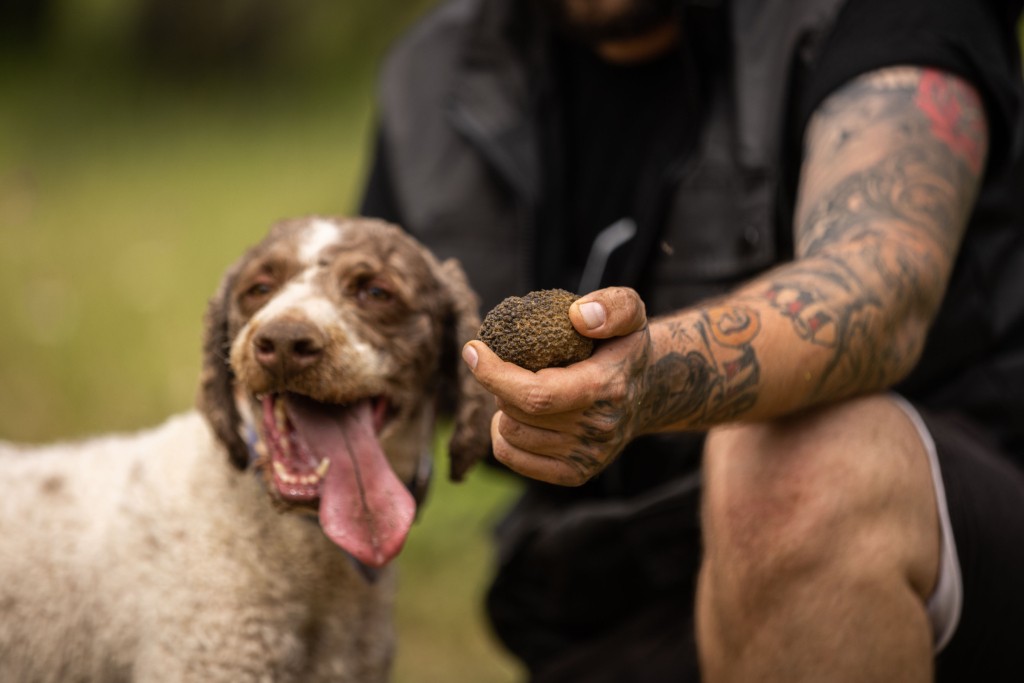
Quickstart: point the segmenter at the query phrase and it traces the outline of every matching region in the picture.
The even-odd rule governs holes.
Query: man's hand
[[[481,341],[471,341],[464,347],[463,357],[481,384],[496,396],[498,411],[492,420],[491,435],[495,458],[521,474],[554,484],[573,486],[585,483],[611,463],[629,441],[639,434],[638,414],[652,349],[644,304],[633,289],[611,288],[590,293],[573,303],[568,314],[574,326],[582,335],[602,340],[591,358],[564,368],[547,368],[535,373],[501,360]]]

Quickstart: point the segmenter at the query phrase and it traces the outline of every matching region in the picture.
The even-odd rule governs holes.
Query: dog
[[[185,681],[200,683],[357,681],[361,683],[387,680],[393,651],[394,564],[427,487],[433,430],[439,409],[453,412],[450,475],[456,480],[489,451],[491,401],[457,357],[463,343],[477,334],[478,302],[456,260],[440,262],[399,227],[373,219],[313,217],[280,221],[228,271],[208,308],[197,408],[148,431],[45,446],[0,446],[0,682]]]

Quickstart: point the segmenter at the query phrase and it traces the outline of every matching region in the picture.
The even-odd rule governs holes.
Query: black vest
[[[525,3],[458,0],[445,5],[394,50],[384,70],[381,107],[395,189],[407,228],[443,256],[460,257],[486,309],[510,294],[520,294],[534,287],[532,265],[536,239],[534,232],[544,169],[539,152],[540,134],[531,115],[544,78],[542,40],[517,13]],[[844,0],[802,0],[795,2],[738,0],[730,7],[730,24],[745,39],[732,41],[733,79],[715,87],[699,149],[682,164],[665,169],[665,182],[674,189],[659,226],[643,225],[627,259],[625,283],[635,285],[642,272],[653,278],[646,300],[648,311],[659,312],[690,304],[788,256],[780,251],[777,222],[780,178],[778,163],[789,78],[798,62],[811,61],[818,40],[827,33]]]

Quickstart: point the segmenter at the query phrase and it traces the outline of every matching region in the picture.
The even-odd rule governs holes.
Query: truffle
[[[588,358],[593,352],[593,340],[578,333],[572,325],[568,314],[569,306],[580,296],[561,289],[531,291],[522,297],[508,297],[492,309],[484,318],[478,337],[501,359],[532,371],[550,367],[562,367]]]

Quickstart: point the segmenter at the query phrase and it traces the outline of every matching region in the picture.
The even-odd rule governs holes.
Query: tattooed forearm
[[[844,282],[838,280],[847,272],[824,259],[821,263],[790,269],[760,286],[751,289],[750,299],[764,301],[783,318],[789,321],[799,340],[809,343],[826,353],[817,368],[804,370],[812,398],[832,396],[863,388],[879,388],[891,383],[893,377],[904,371],[914,359],[913,347],[908,349],[899,330],[887,329],[882,300],[852,275]],[[873,341],[881,336],[889,339],[885,345],[876,348]],[[846,387],[846,392],[837,392],[834,387]]]
[[[942,278],[928,257],[873,230],[867,230],[842,251],[800,260],[776,272],[763,283],[748,289],[751,299],[765,302],[791,325],[798,338],[830,353],[823,365],[815,373],[814,396],[835,395],[835,386],[856,390],[888,386],[912,366],[921,340],[915,328],[903,328],[900,324],[913,308],[924,310],[932,304],[918,301],[922,291],[942,290]]]
[[[975,198],[988,147],[981,103],[971,88],[957,78],[913,67],[877,71],[844,87],[820,106],[809,127],[795,222],[795,258],[717,302],[658,321],[658,351],[649,361],[641,410],[652,429],[672,427],[705,428],[723,421],[772,417],[822,401],[889,388],[913,369],[957,258],[960,240]]]
[[[760,367],[753,343],[760,333],[760,317],[755,309],[743,306],[716,306],[702,309],[696,317],[667,322],[669,332],[678,351],[667,353],[650,366],[647,378],[648,391],[644,408],[644,421],[655,427],[662,427],[681,420],[698,425],[711,424],[733,419],[745,413],[756,403],[760,377]]]

